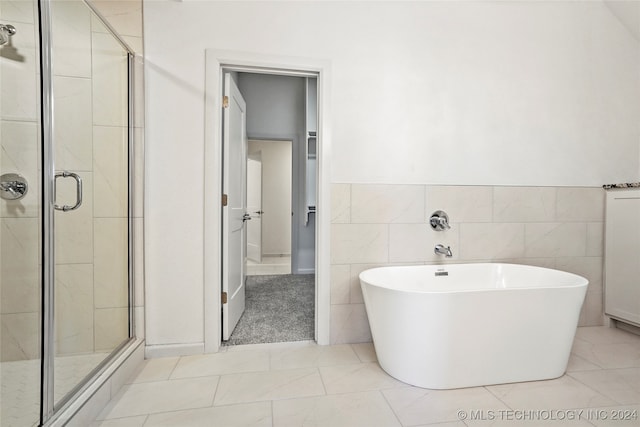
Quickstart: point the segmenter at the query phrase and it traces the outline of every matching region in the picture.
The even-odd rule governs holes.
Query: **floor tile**
[[[273,371],[254,373],[237,374],[225,375],[221,377],[215,399],[214,405],[221,405],[250,402],[322,395],[325,393],[320,376],[316,368],[297,369]]]
[[[353,392],[375,390],[405,386],[406,384],[394,379],[382,370],[377,363],[364,363],[360,364],[328,367],[321,367],[320,370],[324,384],[328,394],[344,393]]]
[[[640,367],[640,341],[634,342],[612,343],[592,343],[578,339],[576,339],[573,346],[572,353],[604,369],[610,369],[636,367]]]
[[[535,412],[521,411],[509,411],[495,413],[493,420],[465,420],[467,427],[594,427],[591,423],[586,420],[579,418],[578,412],[574,410],[542,411]]]
[[[96,421],[91,424],[90,427],[142,427],[147,419],[147,415],[141,415],[143,416],[130,417],[99,421]]]
[[[350,345],[342,345],[326,346],[310,345],[310,346],[276,349],[270,351],[271,363],[271,369],[277,370],[282,369],[288,369],[308,367],[330,366],[347,364],[360,363],[360,360]]]
[[[596,326],[592,327],[582,327],[577,329],[576,338],[585,341],[596,344],[607,344],[633,342],[640,342],[640,336],[631,333],[620,329],[612,328],[605,326]]]
[[[444,422],[455,422],[466,418],[458,412],[463,411],[465,415],[475,410],[495,411],[509,409],[506,405],[485,389],[480,387],[450,390],[433,390],[414,387],[406,387],[381,391],[404,426],[411,425],[430,424]]]
[[[211,406],[215,395],[218,377],[209,377],[153,382],[125,385],[117,395],[109,403],[97,418],[98,420],[118,418],[176,410],[190,409],[202,407]]]
[[[512,409],[522,410],[527,409],[539,409],[543,410],[581,408],[586,407],[616,405],[615,401],[595,391],[567,375],[553,380],[508,384],[485,387]]]
[[[569,375],[602,394],[614,400],[620,404],[640,404],[640,368],[629,368],[627,369],[590,371],[578,372],[574,372]]]
[[[168,357],[164,358],[146,359],[138,371],[126,383],[137,383],[154,381],[167,380],[178,362],[179,357]]]
[[[602,369],[598,366],[574,354],[571,354],[569,360],[567,368],[567,372],[579,371],[592,370],[598,370]]]
[[[197,377],[237,373],[265,371],[269,369],[269,354],[265,351],[239,351],[237,352],[228,352],[200,355],[185,356],[181,357],[171,375],[171,379]]]
[[[271,427],[272,423],[270,402],[253,403],[214,407],[163,413],[150,415],[144,427],[158,427],[162,426],[171,427],[209,427],[213,426],[236,427]]]
[[[377,362],[377,357],[375,352],[374,343],[359,343],[357,344],[352,344],[352,346],[357,355],[362,362]]]
[[[414,426],[417,427],[466,427],[465,423],[461,421],[456,421],[458,422],[453,422],[439,423],[424,425]]]
[[[278,401],[273,403],[273,411],[274,427],[294,426],[335,427],[392,427],[401,425],[391,409],[379,392],[373,392],[355,393]]]

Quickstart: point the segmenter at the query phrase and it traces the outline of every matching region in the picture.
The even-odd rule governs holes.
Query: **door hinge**
[[[223,98],[223,102],[222,104],[223,108],[228,108],[229,106],[229,98],[228,96],[224,96]]]
[[[222,304],[227,304],[227,300],[228,300],[227,296],[227,292],[222,292],[221,296],[221,300]]]
[[[227,206],[228,204],[228,198],[227,194],[223,194],[222,197],[222,206]]]

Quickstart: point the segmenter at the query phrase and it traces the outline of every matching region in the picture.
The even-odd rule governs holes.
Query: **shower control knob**
[[[432,214],[429,220],[430,226],[436,231],[442,231],[447,230],[451,228],[449,224],[449,217],[444,211],[438,210]]]
[[[26,179],[19,174],[11,173],[0,175],[0,198],[7,200],[20,200],[28,193],[28,185]]]

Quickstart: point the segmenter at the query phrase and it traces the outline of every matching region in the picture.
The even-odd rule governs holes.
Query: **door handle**
[[[54,180],[57,188],[57,178],[65,178],[72,177],[76,182],[76,203],[72,206],[66,205],[60,206],[54,203],[54,208],[61,211],[66,212],[74,210],[80,207],[82,203],[83,199],[83,195],[82,180],[78,174],[66,171],[55,173]]]
[[[251,220],[251,215],[249,213],[245,213],[242,218],[242,221],[245,222],[249,220]]]
[[[261,210],[257,211],[256,211],[253,213],[260,215],[261,215],[265,212]]]

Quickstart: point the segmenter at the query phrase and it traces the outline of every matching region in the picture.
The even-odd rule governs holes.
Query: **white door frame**
[[[311,73],[318,74],[318,103],[317,175],[316,248],[315,338],[319,345],[328,345],[330,337],[330,158],[331,151],[330,122],[330,65],[328,61],[212,49],[207,49],[205,61],[206,90],[205,95],[204,211],[204,353],[218,352],[221,342],[221,280],[222,264],[221,259],[222,225],[222,129],[223,67],[245,72],[257,72],[269,70],[274,74],[298,76]]]

